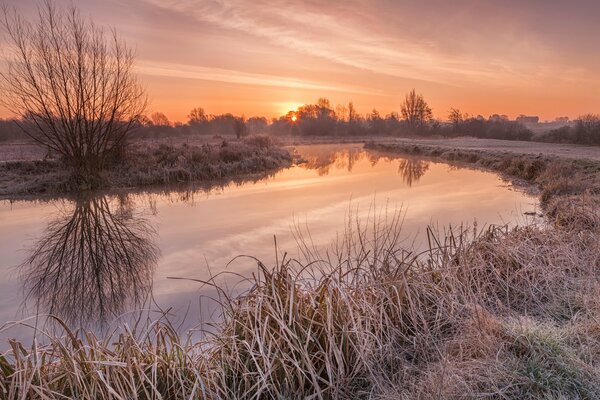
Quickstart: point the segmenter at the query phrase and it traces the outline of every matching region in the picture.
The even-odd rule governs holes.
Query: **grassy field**
[[[410,144],[371,144],[367,147],[392,155],[426,157],[493,170],[539,190],[548,224],[512,228],[492,227],[481,232],[471,227],[438,232],[428,228],[429,250],[418,254],[400,244],[402,214],[375,213],[367,220],[358,221],[350,216],[344,231],[327,252],[319,254],[312,249],[309,238],[301,243],[303,260],[279,259],[274,266],[259,264],[250,291],[233,299],[221,290],[222,319],[205,339],[197,343],[178,336],[170,326],[159,321],[144,331],[126,330],[108,339],[69,330],[64,337],[45,337],[46,345],[12,342],[12,347],[0,360],[0,398],[107,398],[298,399],[367,398],[390,399],[468,398],[591,399],[600,398],[600,236],[600,162],[472,149],[462,149]]]

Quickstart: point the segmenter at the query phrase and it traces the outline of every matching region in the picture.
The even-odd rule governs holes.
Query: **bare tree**
[[[240,117],[235,117],[233,121],[233,128],[237,138],[239,139],[247,134],[247,131],[246,120],[244,116]]]
[[[208,117],[205,112],[205,111],[202,107],[198,107],[191,110],[189,115],[188,116],[188,124],[197,126],[202,124],[208,122]]]
[[[432,111],[421,94],[417,94],[414,89],[407,94],[404,101],[401,106],[401,112],[403,119],[407,121],[408,125],[412,128],[420,128],[432,119]]]
[[[586,114],[581,116],[576,120],[575,131],[575,139],[576,143],[587,144],[600,144],[600,115],[594,114]]]
[[[108,35],[91,21],[82,18],[75,6],[68,9],[57,9],[51,1],[47,0],[38,7],[38,19],[32,22],[25,20],[15,11],[4,7],[2,25],[10,45],[7,62],[7,70],[0,74],[0,84],[4,92],[0,99],[9,110],[21,118],[20,126],[27,135],[42,145],[62,156],[71,166],[78,176],[86,180],[97,175],[98,171],[104,168],[109,157],[122,149],[130,132],[138,126],[147,102],[145,91],[138,82],[133,72],[134,55],[113,29]]]
[[[153,112],[155,113],[151,114],[150,119],[153,125],[158,126],[170,126],[171,124],[168,118],[164,113],[160,112]]]
[[[451,123],[456,127],[461,123],[464,121],[464,116],[460,109],[451,108],[449,112],[448,118]]]
[[[348,107],[348,121],[350,122],[354,122],[358,120],[359,119],[358,114],[352,102],[349,102]]]

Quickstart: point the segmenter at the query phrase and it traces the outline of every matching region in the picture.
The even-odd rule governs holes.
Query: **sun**
[[[296,122],[298,118],[296,115],[292,115],[291,120],[292,122]]]
[[[294,112],[305,103],[294,101],[287,101],[285,102],[278,102],[276,106],[276,107],[279,111],[280,115],[284,115],[289,112]]]

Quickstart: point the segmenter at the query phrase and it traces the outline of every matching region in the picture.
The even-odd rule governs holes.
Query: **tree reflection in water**
[[[304,153],[302,155],[305,162],[302,164],[303,168],[316,170],[319,176],[325,176],[329,174],[332,167],[342,170],[343,169],[352,172],[354,165],[361,160],[369,156],[363,149],[343,149],[333,148],[326,146],[316,146]]]
[[[398,173],[402,175],[403,180],[409,187],[418,182],[423,175],[429,170],[429,162],[414,158],[400,158],[356,147],[352,148],[345,148],[334,145],[325,145],[321,146],[313,146],[309,148],[303,148],[302,156],[304,161],[302,168],[316,170],[320,176],[327,176],[331,171],[332,167],[338,170],[346,170],[351,173],[356,165],[363,160],[368,159],[371,166],[377,165],[380,160],[390,161],[398,159],[399,161]]]
[[[398,171],[402,176],[405,183],[411,188],[414,183],[418,183],[420,179],[426,172],[429,168],[429,163],[425,161],[412,158],[407,159],[400,159]]]
[[[22,266],[26,301],[34,300],[39,310],[59,317],[74,326],[103,325],[110,319],[123,313],[128,305],[141,307],[149,295],[152,285],[152,276],[158,260],[159,250],[154,243],[155,231],[144,217],[134,215],[132,205],[126,197],[111,199],[105,196],[89,196],[75,201],[73,210],[64,210],[49,223],[43,235],[34,245],[29,256]]]

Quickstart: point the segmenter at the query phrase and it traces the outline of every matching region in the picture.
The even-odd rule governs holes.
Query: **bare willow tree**
[[[422,94],[417,94],[414,89],[407,94],[404,101],[401,106],[401,113],[403,118],[411,128],[419,128],[423,126],[432,119],[432,111],[423,97]]]
[[[107,33],[91,21],[83,18],[75,7],[68,9],[57,9],[51,1],[47,0],[38,7],[37,19],[33,21],[26,20],[14,10],[4,7],[2,24],[10,46],[7,56],[7,69],[0,74],[0,81],[4,94],[0,97],[5,106],[21,119],[18,124],[32,139],[61,156],[74,170],[79,177],[86,179],[93,177],[104,167],[111,156],[122,150],[131,131],[138,125],[147,103],[147,97],[144,89],[138,82],[134,73],[134,55],[114,30]]]

